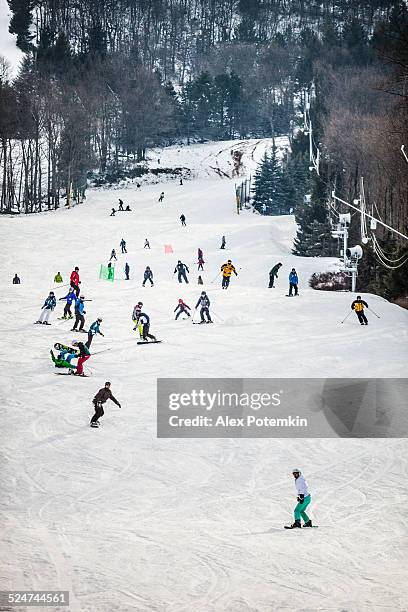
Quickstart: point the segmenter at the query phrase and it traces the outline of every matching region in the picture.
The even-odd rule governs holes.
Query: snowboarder
[[[181,224],[182,226],[186,226],[186,218],[184,214],[181,214],[180,218]]]
[[[77,298],[76,294],[73,288],[71,288],[68,292],[66,296],[59,298],[59,301],[66,300],[66,304],[64,308],[63,314],[63,318],[66,319],[72,319],[73,317],[72,313],[71,312],[71,306],[72,302],[76,302],[76,298]]]
[[[115,216],[116,211],[115,208],[112,208],[112,212],[111,212],[110,216]]]
[[[93,322],[88,331],[88,339],[86,343],[86,347],[90,348],[94,336],[98,334],[104,337],[104,335],[100,330],[100,325],[102,322],[102,318],[99,317],[95,322]]]
[[[77,297],[79,296],[80,290],[79,286],[81,282],[79,278],[79,268],[75,267],[70,276],[70,285],[74,290]]]
[[[88,347],[85,343],[74,341],[73,346],[78,348],[79,351],[77,367],[73,375],[81,376],[85,376],[83,370],[83,366],[84,362],[88,360],[91,355]]]
[[[51,325],[48,320],[51,313],[54,309],[56,305],[56,299],[53,291],[50,291],[49,296],[45,299],[39,319],[35,322],[38,323],[47,325]]]
[[[368,325],[368,321],[364,312],[364,307],[368,309],[368,304],[363,300],[362,299],[360,295],[358,295],[356,299],[356,300],[353,301],[351,305],[351,309],[355,311],[357,315],[359,321],[361,325]]]
[[[141,337],[143,341],[148,342],[148,338],[154,341],[157,341],[156,337],[149,333],[150,327],[150,317],[145,313],[141,312],[139,315],[138,324],[140,337]]]
[[[205,291],[202,291],[202,292],[198,300],[196,305],[195,310],[200,306],[200,315],[201,319],[200,323],[212,323],[211,317],[209,312],[210,302],[210,301]],[[205,320],[205,316],[206,318],[208,320]]]
[[[199,285],[203,285],[204,283],[203,284],[203,280],[200,274],[198,277],[198,283]]]
[[[175,319],[176,321],[180,315],[184,313],[189,317],[191,316],[189,312],[188,311],[192,309],[181,299],[178,300],[178,304],[174,310],[175,314],[177,312]]]
[[[227,289],[229,285],[231,276],[233,272],[237,277],[238,275],[235,268],[232,263],[230,259],[226,263],[221,266],[221,271],[223,272],[222,283],[222,287],[223,289]]]
[[[145,239],[144,248],[146,248],[150,249],[150,244],[147,238]]]
[[[104,415],[103,405],[108,399],[112,400],[120,409],[121,405],[112,394],[110,389],[111,385],[111,382],[106,382],[104,388],[100,389],[95,396],[93,400],[93,404],[95,409],[95,413],[90,422],[91,427],[99,427],[99,419]]]
[[[130,270],[129,264],[126,262],[124,270],[125,271],[126,279],[127,280],[129,280],[129,276]]]
[[[298,276],[296,271],[293,267],[289,275],[289,296],[292,296],[293,288],[295,292],[295,296],[299,295],[298,294]]]
[[[144,273],[144,279],[142,285],[144,287],[148,279],[150,282],[152,287],[153,285],[154,287],[153,278],[153,273],[149,266],[147,266]]]
[[[274,282],[275,278],[278,278],[278,272],[282,266],[282,263],[278,263],[270,270],[269,277],[269,288],[274,288]]]
[[[295,468],[292,473],[295,479],[295,485],[297,493],[297,504],[294,510],[294,516],[295,520],[293,524],[285,527],[286,529],[300,528],[302,527],[301,522],[301,517],[304,522],[304,527],[313,527],[312,523],[305,511],[311,501],[311,497],[309,492],[307,483],[304,477],[301,473],[299,469]]]
[[[123,237],[120,243],[121,250],[122,254],[127,253],[126,244],[126,242]]]
[[[61,349],[57,357],[55,357],[54,352],[50,350],[51,357],[55,367],[60,368],[68,368],[74,370],[78,367],[71,363],[72,359],[78,357],[78,352],[74,349],[69,349],[69,347],[65,347],[67,348]]]
[[[12,283],[13,284],[20,284],[20,281],[21,283],[19,276],[18,278],[17,272],[13,278]]]
[[[54,282],[57,283],[63,283],[63,279],[59,271],[55,276],[54,278]]]
[[[71,331],[77,331],[82,332],[85,323],[85,319],[84,315],[86,314],[84,302],[84,296],[79,296],[81,297],[76,299],[75,308],[75,316],[76,316],[73,328],[72,327]],[[78,323],[80,326],[78,330],[77,329]]]
[[[221,244],[220,249],[225,249],[226,244],[226,240],[224,235],[222,236],[222,240]]]
[[[109,262],[110,261],[113,259],[117,260],[116,253],[115,249],[112,249],[110,257],[110,258]]]
[[[160,203],[164,200],[164,196],[165,196],[164,192],[161,192],[160,196],[159,197],[158,202]]]
[[[120,198],[119,201],[119,206],[118,211],[124,211],[123,204],[123,202]]]
[[[183,279],[188,285],[188,280],[185,272],[189,273],[189,269],[186,264],[183,263],[179,260],[175,268],[174,273],[178,273],[178,283],[182,283]]]
[[[142,309],[143,304],[142,302],[138,302],[134,307],[132,315],[132,320],[135,325],[136,326],[132,329],[135,331],[137,330],[138,323],[141,312],[141,307]]]

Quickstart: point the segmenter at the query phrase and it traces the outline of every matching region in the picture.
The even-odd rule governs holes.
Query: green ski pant
[[[300,520],[300,518],[303,518],[304,522],[308,522],[309,518],[305,511],[311,501],[311,497],[312,496],[308,495],[304,498],[303,502],[298,502],[298,503],[295,508],[294,512],[294,516],[295,520]]]

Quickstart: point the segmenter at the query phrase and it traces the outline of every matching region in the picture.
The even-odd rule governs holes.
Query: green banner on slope
[[[113,282],[114,280],[114,267],[110,267],[102,265],[101,263],[100,268],[99,279]]]

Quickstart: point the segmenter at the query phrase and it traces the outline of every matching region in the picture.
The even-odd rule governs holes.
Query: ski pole
[[[353,311],[351,309],[350,311],[347,315],[341,322],[341,324],[343,324]]]
[[[371,312],[378,318],[382,318],[373,310],[371,309],[373,308],[368,308],[370,311]]]
[[[192,316],[192,323],[194,323],[194,317],[196,313],[197,309],[198,308],[195,308]]]
[[[221,273],[221,270],[211,282],[210,284],[212,284],[214,281],[215,283],[215,281]]]
[[[104,349],[100,351],[94,352],[93,351],[92,355],[95,355],[103,353],[111,350],[111,348],[106,348],[108,349]]]

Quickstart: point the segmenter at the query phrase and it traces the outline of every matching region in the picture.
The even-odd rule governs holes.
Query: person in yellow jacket
[[[237,277],[238,275],[235,268],[232,263],[229,259],[226,263],[221,266],[221,270],[223,274],[222,281],[222,289],[227,289],[229,285],[231,276],[233,272]]]
[[[63,279],[59,271],[55,276],[54,278],[54,282],[57,283],[62,283],[63,281]]]
[[[356,300],[353,301],[351,305],[351,309],[355,311],[357,315],[359,321],[361,325],[368,325],[368,321],[364,313],[364,307],[368,308],[368,304],[358,295],[356,299]]]

